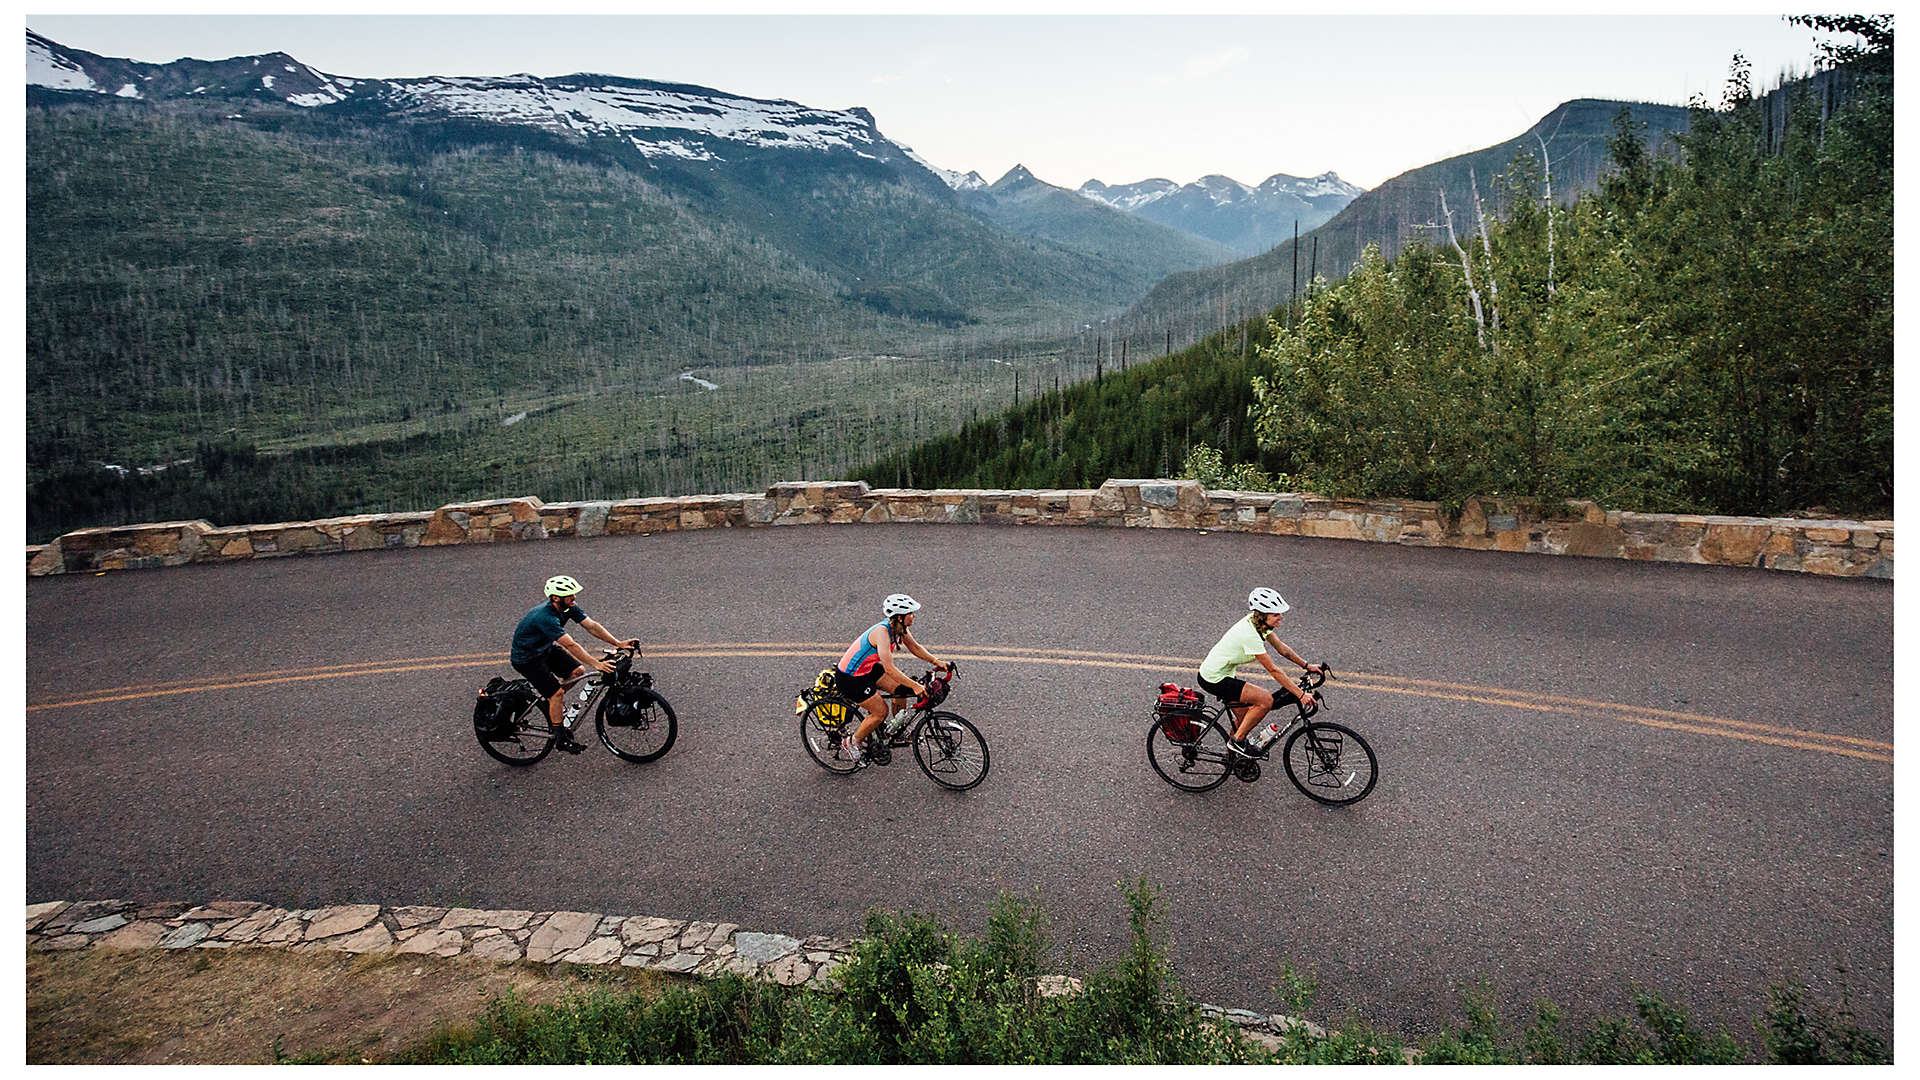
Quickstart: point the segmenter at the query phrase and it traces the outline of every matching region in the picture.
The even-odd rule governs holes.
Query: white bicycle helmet
[[[1287,612],[1291,608],[1275,590],[1265,587],[1257,587],[1250,592],[1247,602],[1250,610],[1277,614]]]
[[[896,593],[887,597],[883,605],[883,614],[888,617],[916,612],[922,606],[909,595],[902,593]]]
[[[559,575],[549,578],[545,585],[545,595],[549,597],[572,596],[579,594],[582,590],[582,586],[572,577],[564,575]]]

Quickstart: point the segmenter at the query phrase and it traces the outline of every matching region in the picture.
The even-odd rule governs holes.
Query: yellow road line
[[[1882,755],[1839,747],[1822,745],[1775,738],[1722,729],[1675,723],[1622,714],[1619,719],[1632,723],[1654,727],[1727,737],[1856,757],[1890,764],[1894,761],[1891,755]]]
[[[1573,711],[1602,715],[1645,726],[1726,737],[1892,763],[1892,744],[1853,737],[1619,703],[1490,687],[1351,672],[1340,680],[1342,688],[1545,712]],[[65,700],[28,705],[26,711],[33,711],[335,678],[504,664],[505,654],[477,653],[239,674],[216,681],[183,680],[125,686]],[[1199,665],[1193,658],[986,646],[943,649],[952,659],[979,662],[1060,665],[1179,673]],[[652,647],[645,655],[650,658],[760,658],[818,656],[838,650],[838,646],[809,642],[676,644]],[[1806,740],[1822,740],[1870,748],[1864,751]]]

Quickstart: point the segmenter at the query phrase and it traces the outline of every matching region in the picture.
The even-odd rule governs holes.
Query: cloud
[[[1184,64],[1184,75],[1188,81],[1200,81],[1208,79],[1243,63],[1251,56],[1250,50],[1243,46],[1234,46],[1221,52],[1192,57]]]
[[[889,73],[890,74],[877,74],[871,77],[870,82],[875,85],[888,85],[898,81],[903,77],[901,75]]]

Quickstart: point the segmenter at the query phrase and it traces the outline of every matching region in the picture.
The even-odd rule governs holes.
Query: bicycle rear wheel
[[[537,701],[521,712],[511,723],[492,738],[475,733],[485,752],[500,762],[517,767],[529,766],[543,759],[552,749],[553,745],[544,701]]]
[[[967,790],[979,784],[987,774],[990,764],[987,746],[979,731],[968,721],[956,714],[935,711],[913,727],[911,741],[916,761],[923,772],[936,783],[951,790]]]
[[[604,695],[596,711],[596,728],[604,747],[623,760],[639,763],[651,762],[663,756],[672,746],[677,734],[677,720],[673,709],[663,696],[650,689],[629,692],[617,700],[614,691]]]
[[[1174,786],[1190,791],[1206,791],[1218,786],[1231,775],[1227,732],[1212,718],[1204,716],[1169,718],[1155,716],[1147,734],[1147,751],[1150,764],[1161,777]],[[1190,728],[1169,721],[1185,719]]]
[[[1322,804],[1340,806],[1356,803],[1371,793],[1377,779],[1377,762],[1374,752],[1363,737],[1344,725],[1328,722],[1313,722],[1295,731],[1286,742],[1283,755],[1287,776],[1302,793]]]
[[[803,744],[809,754],[821,767],[838,774],[852,773],[859,766],[851,755],[850,737],[864,716],[857,707],[839,698],[825,698],[808,705],[801,718],[801,732]]]

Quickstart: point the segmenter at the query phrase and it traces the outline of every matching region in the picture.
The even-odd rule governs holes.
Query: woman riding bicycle
[[[588,616],[576,600],[583,587],[571,576],[557,575],[545,582],[545,601],[527,612],[514,631],[509,663],[530,682],[545,702],[555,747],[576,754],[583,748],[571,736],[564,724],[562,681],[578,678],[589,668],[603,674],[611,674],[613,667],[590,656],[566,631],[566,623],[571,620],[596,637],[618,648],[638,648],[639,639],[616,640],[598,622]]]
[[[1198,671],[1198,681],[1203,688],[1233,708],[1240,717],[1230,744],[1235,751],[1248,756],[1258,753],[1243,741],[1276,703],[1274,694],[1233,675],[1238,667],[1256,658],[1271,676],[1284,687],[1285,702],[1296,700],[1311,709],[1314,697],[1303,690],[1267,656],[1266,645],[1270,642],[1280,654],[1307,671],[1318,673],[1320,666],[1309,664],[1277,637],[1276,630],[1290,605],[1272,588],[1258,587],[1248,595],[1249,614],[1226,631],[1206,657]]]
[[[921,605],[906,593],[888,595],[883,604],[884,620],[874,624],[851,644],[835,668],[836,692],[859,705],[866,715],[851,739],[850,755],[860,768],[868,764],[863,752],[864,741],[892,712],[904,706],[907,697],[924,697],[926,688],[900,671],[894,662],[895,650],[901,647],[944,673],[950,666],[936,659],[919,644],[909,630]],[[891,711],[883,692],[893,694],[904,689],[909,693],[898,696]]]

